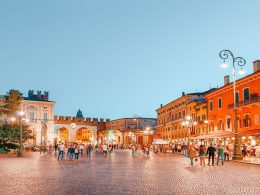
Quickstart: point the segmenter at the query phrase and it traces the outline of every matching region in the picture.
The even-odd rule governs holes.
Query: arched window
[[[250,127],[251,125],[250,117],[249,114],[246,114],[244,120],[244,127]]]
[[[231,121],[232,121],[230,116],[229,116],[226,118],[227,130],[231,130],[232,125]]]
[[[247,89],[244,89],[244,101],[249,101],[249,88],[245,88]]]
[[[218,108],[222,108],[222,98],[219,98],[218,101]]]
[[[213,101],[210,101],[210,106],[209,104],[210,110],[211,111],[213,111]]]
[[[218,126],[218,130],[223,130],[223,121],[221,120],[219,120]]]

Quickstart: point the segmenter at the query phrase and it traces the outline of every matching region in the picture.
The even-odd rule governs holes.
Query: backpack
[[[199,150],[199,154],[204,154],[205,152],[204,148],[200,148]]]

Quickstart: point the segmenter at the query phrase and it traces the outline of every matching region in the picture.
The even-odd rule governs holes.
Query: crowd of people
[[[192,146],[194,145],[190,146],[189,147],[187,151],[184,151],[184,156],[190,158],[191,164],[192,166],[194,162],[194,160],[197,161],[199,157],[200,163],[200,165],[204,165],[205,167],[205,158],[208,157],[208,165],[215,165],[214,159],[216,158],[217,162],[216,163],[218,166],[220,161],[223,166],[225,161],[229,161],[230,157],[230,154],[231,150],[229,145],[224,145],[218,144],[220,145],[213,144],[211,143],[207,148],[203,145],[201,145],[198,147]]]
[[[82,144],[70,144],[64,143],[66,144],[61,143],[59,144],[55,144],[54,147],[55,154],[57,155],[57,160],[63,160],[61,159],[69,160],[73,160],[77,161],[79,159],[79,155],[83,155],[85,153],[87,157],[90,157],[93,151],[96,153],[94,154],[102,154],[105,156],[111,156],[112,151],[120,148],[118,147],[120,146],[113,144],[115,145],[100,144],[93,145],[91,144],[86,144],[88,145]]]
[[[152,151],[156,154],[161,153],[165,153],[170,151],[174,153],[184,154],[184,157],[190,158],[190,164],[193,165],[195,161],[199,160],[199,164],[205,166],[205,159],[207,159],[207,164],[210,165],[220,165],[218,164],[224,165],[224,161],[229,161],[232,153],[233,149],[232,145],[228,145],[216,144],[211,143],[209,146],[195,144],[190,146],[178,144],[174,144],[166,146],[162,145],[142,145],[130,144],[126,146],[115,144],[98,144],[94,145],[90,144],[66,144],[61,143],[54,145],[55,154],[57,154],[57,160],[63,160],[61,159],[69,160],[73,160],[78,161],[80,155],[86,154],[86,156],[90,157],[93,151],[98,155],[108,156],[110,157],[113,151],[127,149],[131,150],[133,156],[137,155],[137,150],[140,149],[144,156],[149,156],[150,151]],[[243,156],[248,155],[248,151],[244,144],[241,148]]]

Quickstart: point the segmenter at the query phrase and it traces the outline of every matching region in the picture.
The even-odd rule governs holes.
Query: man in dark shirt
[[[216,149],[213,147],[212,143],[211,143],[207,150],[208,158],[208,165],[210,165],[210,158],[212,158],[212,164],[214,167],[214,158]]]

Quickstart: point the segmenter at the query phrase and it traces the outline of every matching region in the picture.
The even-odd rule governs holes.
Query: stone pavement
[[[130,151],[115,151],[110,158],[99,155],[94,155],[90,157],[83,156],[78,162],[74,161],[57,161],[51,153],[40,157],[39,153],[33,153],[29,156],[27,155],[23,158],[10,157],[0,158],[0,194],[33,194],[98,194],[113,194],[117,195],[126,194],[180,194],[184,195],[193,194],[256,194],[260,194],[260,187],[259,183],[260,173],[260,167],[256,165],[232,162],[228,162],[223,166],[199,166],[197,161],[193,167],[189,166],[189,161],[182,156],[170,154],[155,155],[153,154],[148,157],[144,157],[140,152],[137,156],[132,157]]]
[[[251,164],[260,165],[260,159],[255,157],[246,157],[242,160],[233,160],[236,162],[244,163]]]

